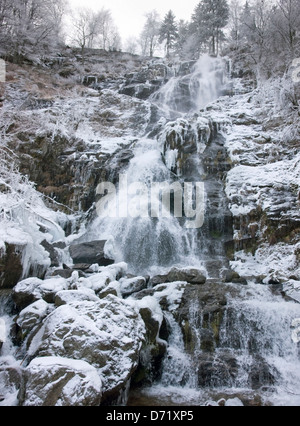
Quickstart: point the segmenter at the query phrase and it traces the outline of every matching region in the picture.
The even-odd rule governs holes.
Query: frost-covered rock
[[[194,120],[189,121],[184,119],[179,119],[166,125],[158,137],[161,151],[164,157],[165,163],[169,170],[180,176],[183,174],[187,167],[187,161],[190,155],[194,153],[202,154],[206,147],[210,139],[213,132],[213,123],[208,118],[199,117]]]
[[[131,306],[122,300],[112,295],[108,295],[105,299],[97,301],[72,302],[68,305],[62,305],[47,317],[42,327],[34,337],[29,348],[28,353],[31,358],[50,356],[57,356],[79,360],[83,360],[94,366],[103,379],[103,390],[106,397],[112,396],[116,397],[118,392],[122,390],[138,365],[139,355],[145,332],[143,323],[137,309]]]
[[[55,297],[55,303],[56,307],[57,307],[75,302],[91,301],[96,302],[100,299],[96,296],[94,291],[86,288],[81,288],[83,289],[75,290],[64,290],[57,293]]]
[[[26,369],[24,375],[24,381],[21,393],[21,401],[23,406],[99,406],[101,402],[102,390],[102,382],[96,369],[84,361],[55,357],[35,358]]]
[[[85,278],[79,278],[74,285],[78,288],[85,288],[92,289],[97,295],[101,291],[105,289],[109,284],[120,279],[127,273],[128,265],[123,262],[120,263],[96,269],[99,271],[89,277]]]
[[[244,407],[244,405],[242,401],[238,398],[231,398],[233,399],[228,399],[225,404],[226,407]]]
[[[23,310],[19,315],[16,322],[20,328],[24,331],[33,329],[37,325],[39,325],[42,321],[48,314],[50,310],[50,305],[43,300],[38,300]]]
[[[52,278],[44,281],[37,278],[29,278],[25,280],[18,283],[13,290],[13,299],[18,309],[21,310],[38,300],[43,299],[49,303],[53,303],[56,293],[63,290],[67,290],[70,284],[63,278],[58,277],[56,278]]]

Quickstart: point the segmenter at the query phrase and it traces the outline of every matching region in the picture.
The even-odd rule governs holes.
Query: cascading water
[[[185,300],[187,316],[165,312],[165,317],[170,329],[167,352],[163,362],[161,379],[143,392],[150,398],[157,397],[176,404],[201,404],[210,399],[215,400],[224,396],[258,398],[258,404],[269,402],[281,405],[299,404],[300,399],[299,380],[299,349],[291,337],[291,325],[300,315],[300,304],[286,302],[280,295],[273,295],[269,288],[251,284],[244,288],[214,282],[216,296],[211,296],[212,288],[209,281],[207,287],[193,290],[190,296]],[[194,126],[188,126],[191,115],[218,98],[225,80],[224,61],[205,56],[196,63],[188,74],[175,76],[150,99],[166,120],[166,130],[162,132],[159,141],[144,139],[137,142],[134,148],[134,156],[126,171],[128,186],[136,181],[149,188],[155,182],[205,181],[205,220],[201,229],[191,230],[185,228],[186,218],[166,217],[137,217],[99,218],[94,222],[92,233],[102,238],[113,236],[119,248],[119,260],[127,260],[132,271],[158,274],[161,269],[176,265],[205,266],[211,279],[220,279],[220,272],[227,262],[224,247],[225,242],[232,239],[232,224],[224,190],[224,174],[228,169],[228,162],[221,134],[211,134],[212,129],[205,129],[201,117]],[[151,197],[139,190],[139,205],[149,205]],[[128,200],[119,197],[118,206],[123,212],[128,209]],[[172,124],[167,120],[176,120]]]
[[[183,123],[175,124],[174,133],[185,132],[190,145],[190,151],[180,152],[186,141],[181,141],[182,146],[177,149],[169,149],[164,153],[163,142],[146,138],[138,141],[133,148],[133,157],[127,169],[121,172],[126,174],[126,183],[117,188],[117,201],[112,204],[106,213],[94,221],[85,238],[89,239],[94,238],[114,239],[118,250],[115,254],[116,260],[125,260],[129,265],[132,272],[156,273],[163,267],[193,265],[201,268],[203,261],[211,258],[211,251],[224,258],[223,241],[217,250],[218,241],[214,241],[212,251],[209,247],[210,233],[216,233],[219,241],[224,229],[217,229],[215,217],[218,221],[226,216],[224,202],[223,183],[216,188],[216,173],[209,171],[209,164],[215,161],[213,149],[224,150],[223,143],[216,138],[211,144],[211,156],[199,156],[205,149],[212,131],[206,123],[203,129],[201,120],[188,130],[182,128],[189,126],[183,119]],[[168,129],[171,110],[177,109],[182,116],[186,111],[195,112],[218,97],[226,74],[223,60],[207,56],[201,58],[187,75],[174,77],[154,95],[151,101],[159,108]],[[164,202],[161,192],[152,197],[151,189],[154,184],[180,185],[183,191],[181,204],[184,205],[184,183],[193,183],[193,193],[190,198],[190,206],[195,210],[201,210],[205,220],[201,226],[190,229],[184,208],[182,216],[174,214],[173,189],[169,190],[169,200]],[[206,181],[195,209],[195,183],[203,183],[204,177]],[[187,109],[182,94],[183,80],[188,89],[186,97],[191,103]],[[153,203],[160,210],[159,214],[153,213]],[[131,200],[128,200],[131,185],[135,185],[131,194]],[[186,164],[184,170],[179,169],[182,163]],[[166,137],[163,129],[161,140]],[[208,166],[203,166],[205,157]],[[210,214],[204,214],[207,208]],[[132,200],[136,205],[132,208]],[[218,196],[212,197],[212,192]]]
[[[131,161],[125,175],[127,189],[118,188],[117,201],[117,217],[99,217],[94,223],[89,232],[94,237],[108,238],[113,237],[119,250],[116,254],[118,260],[125,260],[130,266],[132,271],[140,273],[144,271],[149,273],[152,269],[171,266],[176,264],[200,262],[197,258],[197,243],[194,232],[184,227],[185,220],[173,216],[167,217],[162,216],[169,216],[168,212],[162,201],[161,197],[158,193],[153,200],[151,190],[156,183],[171,183],[175,181],[174,176],[163,162],[156,140],[142,139],[136,145],[134,151],[134,157]],[[130,187],[137,184],[132,188],[137,191],[129,197]],[[157,212],[152,210],[158,207],[161,211]],[[132,209],[138,209],[136,214]],[[114,211],[113,214],[107,216],[114,216]]]
[[[162,111],[164,116],[169,119],[173,119],[182,116],[187,113],[197,112],[219,97],[224,86],[226,78],[223,59],[212,58],[208,55],[203,55],[188,71],[179,69],[178,74],[172,78],[157,92],[153,95],[151,101]]]

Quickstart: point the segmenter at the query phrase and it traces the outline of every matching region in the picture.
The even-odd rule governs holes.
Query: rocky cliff
[[[139,402],[140,395],[151,401],[165,397],[168,402],[183,398],[183,402],[212,405],[236,398],[245,405],[285,404],[288,396],[281,388],[290,387],[296,395],[299,381],[298,336],[300,269],[300,198],[299,113],[295,105],[296,92],[288,78],[269,82],[253,91],[248,82],[238,79],[232,81],[220,74],[220,60],[208,73],[215,83],[202,85],[198,81],[210,83],[200,64],[166,64],[161,61],[147,61],[134,56],[90,51],[84,67],[75,52],[65,51],[61,58],[44,66],[8,66],[5,101],[1,108],[0,245],[0,405],[75,405],[126,404],[131,388],[131,403]],[[96,212],[98,183],[108,181],[117,185],[121,173],[128,173],[128,179],[147,186],[160,180],[172,183],[204,182],[204,224],[199,230],[186,229],[186,217],[164,217],[98,218]],[[214,95],[204,108],[193,98],[206,91]],[[185,99],[181,110],[179,99]],[[140,389],[138,398],[133,389]]]

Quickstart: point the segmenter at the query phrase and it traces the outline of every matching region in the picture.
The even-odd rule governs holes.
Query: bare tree
[[[2,0],[0,3],[0,20],[1,26],[0,31],[0,35],[2,47],[6,54],[12,58],[17,62],[24,56],[31,54],[36,54],[40,55],[51,50],[61,41],[62,27],[62,22],[64,11],[64,2],[61,0]]]
[[[276,5],[273,10],[271,20],[276,32],[279,37],[279,41],[282,49],[286,52],[289,59],[295,58],[299,53],[299,40],[300,18],[300,0],[277,0]]]
[[[124,50],[124,51],[129,53],[132,54],[137,54],[138,46],[138,41],[136,37],[130,37],[125,41]]]
[[[73,41],[81,48],[83,59],[86,48],[98,48],[106,50],[118,50],[121,46],[121,39],[117,28],[115,25],[110,11],[103,8],[100,11],[96,12],[90,9],[84,8],[75,10],[77,11],[73,15],[73,22],[74,32]]]
[[[153,57],[156,49],[159,43],[161,23],[160,17],[157,11],[153,10],[153,11],[149,12],[145,15],[146,17],[146,22],[142,33],[140,38],[140,42],[142,49],[142,54],[145,55],[149,54],[150,57]]]
[[[85,53],[85,49],[93,47],[93,42],[99,31],[98,26],[97,15],[90,9],[84,8],[76,9],[72,17],[72,22],[74,30],[73,40],[81,49],[82,61],[84,62]]]

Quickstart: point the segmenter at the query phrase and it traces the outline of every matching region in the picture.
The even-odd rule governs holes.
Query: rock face
[[[107,266],[113,264],[114,260],[106,258],[104,249],[105,247],[106,241],[91,241],[93,242],[88,242],[70,246],[70,254],[75,264],[90,264],[88,265],[97,264],[100,266]]]
[[[5,246],[6,246],[4,254],[0,249],[0,289],[7,288],[13,288],[21,278],[23,271],[22,256],[27,246],[18,246],[11,244],[6,243]]]
[[[96,369],[84,361],[55,357],[35,358],[26,369],[21,390],[21,400],[23,406],[99,406],[101,402],[102,390],[102,384]]]

